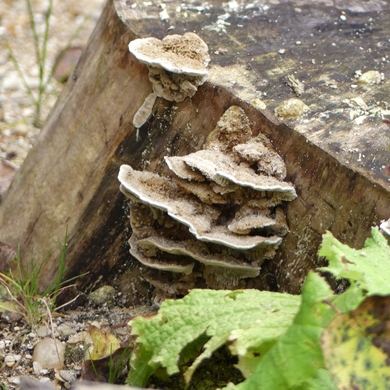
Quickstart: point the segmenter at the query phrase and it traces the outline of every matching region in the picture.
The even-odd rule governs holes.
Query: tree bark
[[[34,146],[5,196],[0,208],[0,240],[13,245],[21,244],[24,262],[28,262],[30,250],[34,248],[37,258],[44,255],[54,238],[62,239],[68,231],[67,277],[89,272],[78,283],[80,289],[87,290],[102,282],[115,283],[128,297],[128,304],[140,304],[148,301],[152,293],[149,284],[143,280],[140,264],[130,256],[127,242],[131,234],[127,211],[127,200],[119,191],[117,176],[121,164],[127,164],[136,169],[163,172],[163,156],[168,155],[183,155],[199,150],[225,110],[234,104],[242,107],[250,120],[253,134],[264,133],[285,161],[289,180],[295,185],[299,197],[287,206],[287,216],[290,232],[284,240],[275,258],[265,263],[259,277],[248,280],[247,287],[268,289],[298,293],[305,275],[319,264],[317,253],[322,235],[327,229],[345,243],[357,247],[362,245],[372,226],[389,217],[390,194],[386,167],[389,163],[382,143],[388,125],[370,114],[370,108],[360,108],[367,121],[361,125],[349,119],[356,112],[342,101],[356,97],[356,90],[367,99],[383,99],[389,91],[387,78],[379,84],[351,89],[354,69],[374,66],[378,53],[373,53],[363,66],[358,44],[372,45],[389,32],[381,25],[385,12],[375,14],[379,30],[353,44],[333,29],[331,21],[339,17],[341,8],[304,5],[302,13],[285,4],[274,5],[267,14],[260,10],[244,19],[245,8],[232,13],[226,33],[215,24],[223,10],[219,2],[214,1],[201,12],[188,6],[187,16],[170,8],[179,4],[167,4],[168,20],[161,17],[157,4],[131,6],[125,1],[109,0],[82,56]],[[133,116],[151,90],[147,67],[136,60],[128,51],[128,43],[137,37],[155,36],[162,39],[173,25],[175,34],[195,30],[209,45],[212,56],[209,81],[202,85],[194,97],[177,104],[157,99],[152,116],[140,130],[139,142],[132,124]],[[271,112],[278,104],[295,95],[282,79],[289,72],[306,81],[304,94],[301,98],[311,109],[310,114],[281,124]],[[58,268],[58,249],[56,244],[45,266],[41,282],[44,287],[51,281]],[[346,54],[328,51],[333,41],[352,55],[351,62],[335,67],[334,60]],[[294,27],[271,22],[276,14],[280,20],[292,15],[301,22]],[[348,18],[363,19],[373,14],[371,10],[355,14],[346,8]],[[255,99],[261,97],[268,103],[267,110],[257,108]],[[308,34],[306,42],[297,45],[302,29]],[[362,156],[365,164],[359,164],[356,148]],[[304,50],[312,47],[314,41],[318,47],[308,53]],[[290,28],[289,37],[284,36],[284,28]],[[344,32],[354,28],[351,20]],[[325,52],[329,57],[319,67]],[[337,89],[329,88],[329,83],[335,85]],[[318,24],[309,23],[320,18]],[[277,53],[284,47],[285,54]]]

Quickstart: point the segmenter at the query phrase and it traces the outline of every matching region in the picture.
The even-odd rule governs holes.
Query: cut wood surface
[[[361,246],[372,225],[390,217],[389,160],[390,129],[387,123],[390,72],[388,59],[390,27],[386,18],[390,7],[388,3],[371,0],[358,5],[349,1],[295,2],[273,1],[258,3],[210,1],[206,3],[180,2],[182,3],[108,1],[99,22],[79,63],[61,95],[35,145],[15,178],[0,207],[0,240],[13,245],[21,244],[25,260],[33,246],[39,257],[56,237],[61,240],[68,228],[68,277],[89,271],[79,283],[80,289],[91,288],[98,282],[115,282],[128,295],[130,304],[146,302],[150,295],[149,285],[143,280],[140,264],[130,256],[127,242],[130,236],[126,199],[119,191],[117,176],[121,164],[157,172],[164,172],[164,155],[183,155],[199,150],[223,113],[232,105],[241,106],[250,120],[253,134],[264,133],[285,161],[287,168],[287,179],[295,185],[298,198],[287,206],[287,215],[290,232],[284,240],[275,258],[265,263],[259,277],[248,280],[247,286],[298,293],[306,272],[319,264],[317,253],[322,234],[327,230],[349,245]],[[174,104],[158,97],[152,116],[140,130],[139,142],[132,122],[134,115],[151,91],[147,68],[128,52],[128,43],[138,37],[154,36],[161,39],[168,34],[182,34],[188,31],[196,32],[208,45],[211,57],[209,79],[192,98]],[[289,75],[304,83],[304,91],[299,97],[311,110],[282,124],[273,115],[275,107],[299,93]],[[360,84],[354,75],[375,69],[381,78],[372,84]],[[56,272],[55,250],[46,265],[42,285],[47,284]]]

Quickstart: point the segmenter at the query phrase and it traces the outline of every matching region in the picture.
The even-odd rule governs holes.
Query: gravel
[[[8,40],[18,64],[32,92],[37,96],[39,81],[39,70],[36,58],[30,23],[25,0],[2,0],[0,4],[0,160],[0,194],[4,192],[10,184],[9,173],[5,167],[11,168],[15,172],[21,165],[39,133],[40,129],[34,125],[35,109],[33,102],[26,89],[23,82],[12,61],[7,48],[6,40]],[[84,48],[91,33],[101,13],[103,5],[103,0],[54,0],[52,14],[50,20],[50,26],[45,73],[49,74],[59,53],[63,50],[78,27],[82,26],[76,38],[72,43],[72,47],[79,48]],[[40,35],[44,30],[46,13],[49,0],[31,0],[35,22]],[[54,80],[47,90],[46,100],[42,108],[42,119],[46,118],[62,88],[62,84]]]
[[[110,303],[109,308],[106,302],[98,307],[91,299],[85,305],[74,310],[61,313],[53,313],[51,321],[47,321],[48,325],[42,323],[33,328],[22,322],[7,321],[0,316],[0,383],[4,384],[7,390],[19,389],[22,378],[33,379],[47,384],[46,389],[69,389],[72,383],[88,374],[86,367],[86,350],[91,348],[93,343],[91,336],[94,328],[100,329],[105,335],[115,336],[122,346],[129,345],[131,339],[128,321],[136,315],[151,313],[151,308],[121,308],[121,295],[117,293],[109,296]],[[104,377],[107,373],[100,369],[98,374]]]
[[[47,382],[56,389],[68,388],[75,378],[80,378],[83,361],[83,335],[90,325],[94,324],[117,335],[121,341],[128,340],[129,332],[126,325],[131,315],[128,310],[110,305],[109,311],[106,304],[101,307],[84,307],[55,319],[48,329],[43,325],[34,330],[22,323],[8,323],[0,318],[0,382],[3,382],[8,390],[19,388],[21,380],[25,376],[40,380],[42,384]],[[34,126],[35,107],[8,53],[6,39],[8,40],[22,72],[33,93],[37,94],[39,82],[39,72],[25,0],[1,0],[0,5],[0,196],[8,187],[40,132],[40,128]],[[84,48],[103,8],[103,0],[54,0],[53,13],[50,19],[50,28],[45,73],[50,72],[58,55],[65,47],[77,28],[82,25],[79,33],[71,46],[75,48],[72,55],[80,48]],[[35,361],[34,354],[35,347],[43,340],[54,340],[64,346],[76,345],[81,351],[78,358],[66,358],[62,369],[42,368],[42,363]],[[49,0],[31,0],[37,28],[40,33],[44,31],[45,16]],[[47,99],[42,109],[42,118],[47,116],[63,86],[60,82],[54,81],[48,90]],[[82,342],[72,344],[71,339],[78,336]],[[56,331],[51,335],[51,328]]]

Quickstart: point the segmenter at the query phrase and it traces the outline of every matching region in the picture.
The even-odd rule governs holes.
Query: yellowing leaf
[[[375,296],[367,299],[355,310],[345,314],[337,315],[323,333],[321,340],[325,364],[339,390],[340,389],[369,390],[390,388],[390,297],[383,297]]]
[[[116,337],[112,334],[108,332],[105,332],[94,326],[89,326],[87,330],[92,340],[93,346],[89,352],[87,357],[91,360],[96,360],[113,354],[116,350],[120,348],[120,343]]]
[[[14,322],[18,321],[22,318],[25,311],[22,305],[14,298],[10,294],[6,287],[0,282],[0,317],[6,319],[10,322]]]

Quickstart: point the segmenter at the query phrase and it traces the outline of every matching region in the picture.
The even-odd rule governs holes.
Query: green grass
[[[14,302],[15,311],[22,316],[31,327],[35,327],[44,318],[50,317],[53,312],[58,309],[57,304],[57,298],[62,289],[72,281],[84,275],[79,275],[71,279],[63,280],[65,274],[67,270],[66,265],[67,232],[63,242],[57,240],[57,243],[60,247],[60,253],[57,273],[52,282],[45,288],[41,291],[40,279],[43,268],[52,252],[51,248],[42,259],[36,261],[33,250],[28,264],[22,261],[19,246],[15,260],[15,270],[7,273],[0,273],[0,282],[6,289],[9,295]]]

